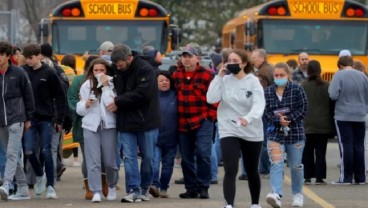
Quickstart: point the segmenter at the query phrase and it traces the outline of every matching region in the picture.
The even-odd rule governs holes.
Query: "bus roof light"
[[[81,12],[79,8],[73,8],[71,11],[71,15],[75,17],[76,17],[80,16]]]
[[[277,14],[277,10],[276,7],[272,7],[268,8],[268,11],[267,11],[269,15],[276,15]]]
[[[70,16],[71,16],[71,9],[70,8],[66,8],[62,10],[62,15],[67,17]]]
[[[284,16],[286,14],[286,10],[285,7],[281,6],[280,5],[277,9],[277,14],[281,16]]]
[[[355,16],[359,17],[363,17],[364,15],[364,10],[360,8],[356,9],[355,10]]]
[[[346,16],[351,17],[353,17],[355,14],[355,10],[352,8],[348,8],[346,11]]]
[[[147,17],[149,14],[149,10],[146,8],[141,8],[139,12],[139,15],[143,17]]]
[[[155,9],[151,8],[150,10],[149,8],[149,16],[154,17],[156,17],[158,15],[158,11]]]

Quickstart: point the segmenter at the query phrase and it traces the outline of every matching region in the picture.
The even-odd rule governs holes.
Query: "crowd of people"
[[[310,185],[314,177],[316,185],[326,185],[326,154],[328,139],[337,136],[340,150],[340,177],[331,183],[336,185],[365,184],[368,158],[366,129],[368,121],[368,78],[362,63],[353,59],[350,52],[346,50],[341,51],[337,64],[338,70],[329,84],[321,78],[321,66],[318,60],[311,60],[306,52],[299,53],[297,61],[279,62],[274,65],[268,64],[266,49],[257,49],[251,52],[240,49],[223,49],[221,53],[210,53],[211,67],[200,65],[201,50],[198,44],[190,43],[182,48],[177,65],[172,66],[169,71],[160,71],[161,53],[152,46],[146,46],[141,54],[122,44],[115,45],[109,41],[102,43],[99,49],[99,54],[86,57],[83,75],[77,75],[74,55],[65,55],[60,64],[54,59],[51,44],[28,44],[21,50],[2,40],[0,44],[0,70],[2,97],[0,112],[0,173],[3,184],[0,188],[1,200],[21,200],[30,199],[29,188],[33,184],[35,195],[46,193],[47,198],[56,200],[57,196],[54,186],[60,172],[65,170],[58,154],[63,133],[72,131],[74,142],[79,142],[83,158],[82,171],[86,193],[85,198],[95,203],[102,202],[102,196],[111,201],[116,201],[120,164],[124,164],[126,194],[120,201],[126,203],[149,201],[151,197],[167,198],[176,155],[180,154],[185,192],[179,194],[179,198],[195,198],[208,199],[210,185],[217,183],[217,170],[219,162],[223,163],[225,173],[223,183],[224,208],[235,207],[236,181],[239,165],[243,166],[242,177],[247,177],[251,201],[251,208],[260,208],[261,176],[270,179],[270,191],[265,201],[273,207],[282,207],[284,164],[290,166],[292,201],[292,207],[303,207],[303,185]],[[142,158],[139,164],[138,155]]]

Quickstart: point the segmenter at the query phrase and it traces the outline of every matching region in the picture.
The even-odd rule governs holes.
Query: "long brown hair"
[[[230,54],[233,53],[237,54],[241,59],[242,63],[247,63],[245,67],[244,66],[243,71],[247,74],[251,73],[252,71],[253,73],[253,67],[251,63],[250,58],[246,51],[242,49],[235,49],[231,51]]]
[[[94,65],[99,64],[101,64],[105,66],[106,70],[106,75],[112,75],[112,70],[109,63],[104,59],[102,58],[96,58],[98,59],[94,59],[90,64],[88,68],[88,70],[86,74],[86,81],[88,81],[88,79],[91,83],[91,91],[93,91],[97,98],[98,97],[102,94],[102,88],[97,88],[98,81],[97,80],[93,73],[93,69]]]
[[[316,80],[318,86],[323,84],[323,82],[320,76],[321,74],[321,69],[320,62],[316,60],[310,60],[308,63],[307,68],[307,72],[308,76],[307,80],[309,81]]]

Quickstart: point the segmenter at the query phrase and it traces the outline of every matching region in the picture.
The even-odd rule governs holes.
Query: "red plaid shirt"
[[[214,121],[216,120],[216,107],[207,103],[206,96],[209,85],[213,78],[213,73],[197,64],[197,67],[192,75],[190,79],[187,79],[185,71],[183,68],[179,68],[173,75],[176,91],[177,89],[178,107],[178,130],[182,132],[187,132],[199,128],[201,123],[205,119],[210,119]]]

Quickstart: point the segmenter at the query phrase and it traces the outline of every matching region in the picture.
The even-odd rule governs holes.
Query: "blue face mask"
[[[286,85],[288,81],[288,79],[287,78],[283,78],[277,79],[275,77],[274,82],[277,86],[286,86]]]

